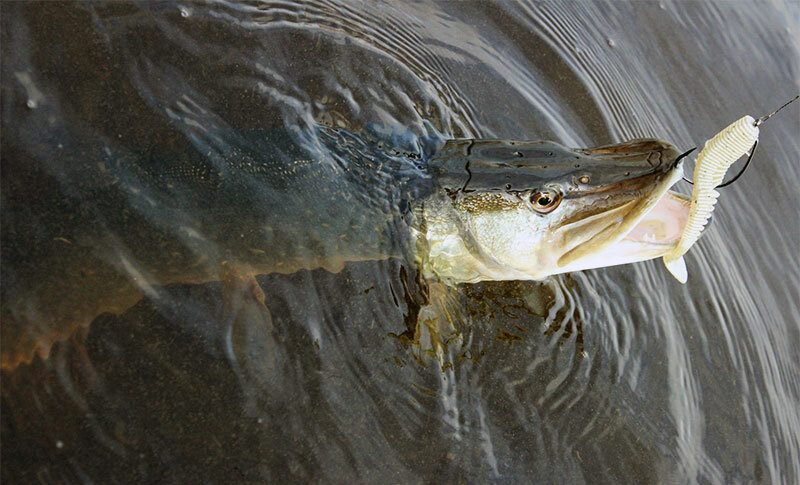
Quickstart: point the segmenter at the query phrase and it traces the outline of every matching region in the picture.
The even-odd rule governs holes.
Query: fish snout
[[[620,188],[624,187],[642,189],[652,184],[657,184],[675,169],[680,167],[681,159],[690,152],[682,154],[670,143],[655,139],[637,139],[621,143],[593,148],[579,151],[593,162],[586,165],[586,174],[582,180],[592,180],[587,188],[589,192],[609,190],[613,187]]]

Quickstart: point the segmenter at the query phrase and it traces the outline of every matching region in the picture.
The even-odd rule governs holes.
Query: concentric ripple
[[[539,282],[490,282],[453,288],[421,280],[414,263],[413,207],[431,186],[425,160],[443,140],[455,137],[546,139],[581,148],[652,135],[686,148],[700,144],[736,118],[766,113],[798,92],[800,12],[796,4],[631,2],[447,3],[240,1],[69,4],[21,2],[4,5],[2,20],[2,481],[238,482],[257,481],[400,482],[721,482],[796,483],[800,478],[800,331],[798,241],[800,123],[789,109],[764,127],[754,167],[722,196],[713,225],[686,258],[692,269],[688,286],[676,285],[660,265],[652,262],[576,273]]]

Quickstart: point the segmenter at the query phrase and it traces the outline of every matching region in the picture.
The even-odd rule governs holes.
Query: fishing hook
[[[671,168],[677,167],[677,166],[682,159],[686,157],[690,154],[695,150],[698,148],[694,147],[679,155],[673,163],[672,167]]]
[[[755,150],[758,144],[758,140],[756,140],[749,152],[747,160],[742,168],[733,178],[726,182],[724,182],[714,188],[722,188],[728,186],[734,182],[744,173],[751,161],[755,152]],[[693,181],[690,180],[683,176],[683,181],[693,185]]]
[[[719,185],[715,188],[723,188],[735,182],[746,170],[752,159],[759,141],[757,139],[750,150],[748,158],[741,170],[730,180]],[[755,120],[754,125],[757,127],[761,125],[787,106],[800,98],[800,94],[793,98],[769,114],[762,116]],[[683,180],[693,185],[693,182],[683,176]],[[687,154],[691,152],[690,150]]]

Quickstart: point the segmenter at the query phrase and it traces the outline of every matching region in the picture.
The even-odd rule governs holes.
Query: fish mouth
[[[565,225],[557,230],[564,239],[566,251],[558,260],[559,272],[569,272],[643,261],[663,256],[677,245],[687,221],[690,207],[690,199],[669,189],[683,177],[682,164],[676,164],[652,190],[640,197],[629,200],[593,216]]]

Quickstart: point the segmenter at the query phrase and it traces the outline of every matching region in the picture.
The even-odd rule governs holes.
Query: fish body
[[[348,261],[401,257],[419,262],[425,275],[452,284],[489,280],[538,279],[557,273],[606,265],[588,260],[623,240],[666,193],[666,189],[680,177],[676,149],[667,143],[647,140],[589,150],[571,150],[551,142],[423,139],[372,128],[356,134],[321,126],[310,131],[292,130],[216,134],[235,144],[205,146],[173,140],[155,141],[146,150],[83,140],[64,147],[57,155],[41,152],[28,135],[12,130],[4,145],[2,274],[3,367],[29,358],[33,349],[44,349],[106,311],[122,312],[145,295],[158,298],[162,285],[223,280],[227,277],[320,268],[337,271]],[[628,252],[624,263],[662,256],[674,241],[663,235]],[[559,198],[554,210],[538,210],[535,193]]]

